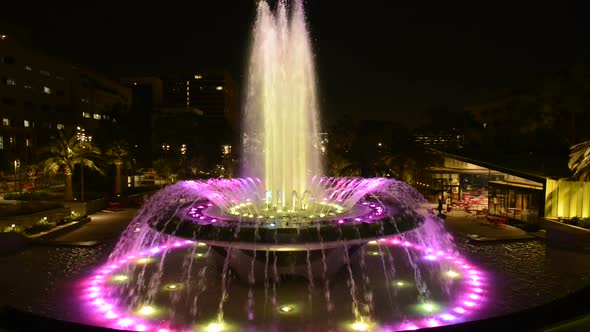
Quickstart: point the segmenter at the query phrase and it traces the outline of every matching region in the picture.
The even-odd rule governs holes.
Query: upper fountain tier
[[[264,184],[263,192],[269,191],[274,194],[264,197],[271,200],[268,204],[279,209],[289,208],[295,204],[292,194],[293,190],[301,195],[307,191],[313,191],[311,181],[313,176],[321,176],[321,153],[319,148],[318,121],[318,113],[314,63],[305,21],[303,6],[301,1],[295,1],[289,13],[285,1],[280,0],[274,13],[264,0],[258,3],[258,13],[254,29],[248,76],[248,88],[245,108],[244,157],[243,177],[254,177],[262,179]]]
[[[197,192],[212,203],[227,215],[249,217],[289,216],[296,217],[304,216],[308,218],[321,218],[343,214],[353,208],[358,201],[369,193],[373,194],[385,190],[390,190],[389,185],[392,181],[382,178],[314,178],[310,182],[309,188],[303,192],[294,191],[283,193],[279,192],[275,193],[268,191],[263,181],[257,178],[215,179],[204,181],[187,181],[183,184],[190,190]]]

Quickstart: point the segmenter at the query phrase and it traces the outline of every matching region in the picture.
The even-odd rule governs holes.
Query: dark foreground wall
[[[482,332],[533,331],[542,331],[547,328],[558,326],[583,317],[590,314],[590,286],[551,303],[509,315],[482,320],[435,328],[423,329],[419,331],[446,332],[451,331],[455,332],[472,331]],[[9,307],[0,308],[0,331],[50,331],[95,332],[118,331],[110,329],[93,327],[80,324],[60,321],[39,316]],[[590,329],[583,329],[582,331],[590,331]]]

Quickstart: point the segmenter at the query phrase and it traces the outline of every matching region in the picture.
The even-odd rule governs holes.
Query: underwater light
[[[153,261],[153,259],[146,257],[142,257],[144,258],[140,258],[135,261],[139,264],[147,264]]]
[[[219,332],[224,330],[224,325],[221,323],[211,323],[206,327],[206,331],[211,332]]]
[[[354,331],[368,331],[369,327],[370,326],[366,323],[361,321],[357,321],[352,324],[351,327]]]
[[[422,303],[419,307],[420,310],[425,312],[430,313],[434,312],[438,310],[438,305],[434,304],[436,303],[428,302],[424,302],[426,303]]]
[[[145,305],[138,310],[137,313],[142,316],[150,316],[156,313],[156,309],[152,306],[148,305]]]
[[[289,313],[293,311],[295,309],[292,306],[288,305],[284,305],[279,307],[279,311],[282,313]]]
[[[170,283],[172,284],[168,284],[163,287],[166,290],[171,291],[175,291],[181,289],[183,285],[178,283]]]

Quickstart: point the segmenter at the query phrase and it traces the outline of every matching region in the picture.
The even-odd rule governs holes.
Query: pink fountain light
[[[95,318],[98,324],[109,328],[156,332],[174,332],[168,328],[173,322],[160,319],[151,319],[138,316],[129,309],[115,306],[119,301],[113,298],[106,298],[101,296],[109,286],[104,279],[124,268],[130,259],[141,257],[146,253],[161,254],[164,249],[173,250],[196,244],[195,241],[187,240],[185,241],[172,241],[168,243],[144,249],[138,252],[126,254],[118,261],[102,267],[96,270],[96,274],[87,279],[84,283],[82,298],[86,303],[86,307],[91,317]],[[379,239],[377,243],[410,249],[421,252],[431,253],[424,258],[445,262],[457,269],[463,269],[467,276],[460,280],[463,289],[455,296],[455,300],[449,304],[450,312],[437,312],[419,321],[400,323],[395,330],[410,330],[454,324],[466,320],[469,315],[480,309],[484,300],[483,291],[487,286],[484,282],[484,273],[480,270],[471,265],[466,264],[464,260],[445,252],[436,252],[431,248],[424,248],[396,236],[392,237]],[[474,282],[478,284],[476,288],[472,287]]]

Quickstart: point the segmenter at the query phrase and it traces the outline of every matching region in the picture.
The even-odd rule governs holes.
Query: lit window
[[[53,93],[52,92],[51,88],[46,86],[44,86],[43,89],[44,93],[49,94]]]
[[[15,137],[11,136],[10,138],[9,136],[9,142],[10,144],[14,144],[15,142]]]
[[[57,122],[56,127],[58,130],[62,130],[64,129],[64,125],[59,123],[58,124]]]
[[[9,126],[10,124],[10,120],[7,118],[3,118],[2,123],[4,124],[2,125]]]
[[[93,114],[93,118],[96,120],[100,120],[102,118],[101,114]]]
[[[50,76],[50,73],[49,72],[44,70],[40,70],[40,74],[46,76]]]
[[[30,123],[29,120],[24,120],[24,127],[30,127]]]
[[[6,84],[8,85],[15,86],[16,84],[16,83],[15,79],[9,78],[6,79]]]
[[[0,136],[0,150],[3,150],[4,148],[4,140],[3,136]]]
[[[28,148],[30,145],[30,140],[31,139],[27,138],[25,140],[25,144]]]
[[[194,75],[194,78],[197,79],[202,79],[202,76],[197,74],[198,75]]]
[[[88,112],[83,112],[82,115],[84,118],[91,118],[91,114]]]
[[[216,90],[220,91],[223,90],[223,87],[221,86],[217,86],[216,89]]]
[[[81,101],[84,103],[89,103],[88,99],[86,98],[81,98]]]
[[[24,66],[24,69],[28,71],[31,71],[32,69],[32,67],[31,66],[27,64],[27,65]]]
[[[24,84],[23,88],[24,87],[26,89],[32,89],[32,86],[29,84]]]
[[[6,35],[2,34],[1,36],[0,34],[0,39],[3,40],[4,40],[8,37]]]

